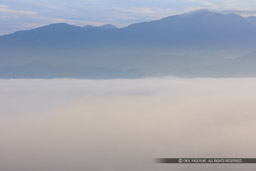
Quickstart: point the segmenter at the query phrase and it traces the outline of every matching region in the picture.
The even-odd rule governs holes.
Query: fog
[[[65,79],[39,80],[25,80],[20,79],[0,80],[0,171],[132,171],[168,171],[172,170],[179,171],[214,171],[218,170],[233,171],[244,171],[255,170],[255,164],[229,164],[201,165],[163,164],[155,163],[155,159],[161,157],[177,158],[182,157],[235,157],[256,158],[256,152],[255,146],[256,142],[255,132],[256,128],[256,78],[229,78],[217,79],[202,78],[198,79],[164,78],[148,78],[146,79],[87,80]]]

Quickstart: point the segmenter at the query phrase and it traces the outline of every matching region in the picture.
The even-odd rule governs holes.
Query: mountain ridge
[[[249,73],[256,73],[256,69],[247,70],[246,63],[242,63],[240,58],[254,51],[256,47],[256,24],[254,24],[254,17],[249,17],[245,18],[235,14],[225,14],[202,10],[184,14],[171,16],[152,21],[132,24],[126,27],[120,28],[115,28],[111,25],[81,27],[63,23],[52,24],[30,30],[17,32],[4,36],[0,36],[0,50],[1,52],[0,77],[15,77],[19,78],[18,73],[23,73],[29,77],[29,73],[35,71],[40,77],[55,78],[69,76],[69,77],[90,78],[94,77],[101,78],[107,77],[109,78],[113,77],[162,76],[170,75],[177,76],[228,76],[245,75]],[[32,66],[34,61],[42,62],[39,68],[45,66],[49,66],[49,71],[42,69],[36,72],[36,67]],[[111,75],[107,76],[104,73],[108,72]],[[239,57],[239,61],[234,59]],[[69,65],[67,74],[67,65]],[[33,78],[37,76],[34,73]]]

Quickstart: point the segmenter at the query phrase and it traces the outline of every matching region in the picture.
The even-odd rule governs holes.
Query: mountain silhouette
[[[237,76],[243,76],[254,75],[256,70],[251,67],[247,68],[248,62],[240,62],[247,58],[246,54],[254,54],[256,42],[256,17],[249,17],[245,18],[236,14],[225,14],[204,10],[201,10],[192,12],[168,17],[158,20],[132,24],[126,27],[118,28],[112,25],[94,26],[87,25],[83,27],[62,23],[53,24],[30,30],[16,32],[8,35],[0,36],[0,49],[1,53],[0,78],[28,78],[32,77],[45,78],[67,77],[82,78],[102,78],[160,76],[166,76],[170,75],[177,76],[195,77],[208,76],[212,77]],[[250,60],[252,66],[256,60]],[[34,63],[35,61],[40,62],[39,66]]]

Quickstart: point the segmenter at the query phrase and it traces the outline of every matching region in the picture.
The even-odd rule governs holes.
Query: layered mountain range
[[[158,20],[133,24],[122,28],[118,28],[110,24],[96,27],[88,25],[83,27],[71,25],[64,23],[53,24],[30,30],[16,32],[8,35],[0,36],[0,78],[88,78],[92,79],[111,78],[130,78],[164,76],[199,77],[256,77],[256,17],[251,16],[246,18],[236,14],[225,14],[203,10],[168,17]]]

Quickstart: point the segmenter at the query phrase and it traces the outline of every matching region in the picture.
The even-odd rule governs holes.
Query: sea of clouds
[[[171,170],[180,171],[214,171],[218,170],[233,171],[244,171],[255,170],[256,164],[246,165],[242,164],[236,165],[176,165],[155,163],[155,159],[161,157],[171,157],[175,158],[182,157],[256,157],[256,139],[255,135],[256,129],[256,78],[196,78],[192,79],[178,78],[148,78],[146,79],[87,80],[65,79],[39,80],[25,80],[20,79],[0,80],[0,171],[7,171],[137,171],[167,171]]]

